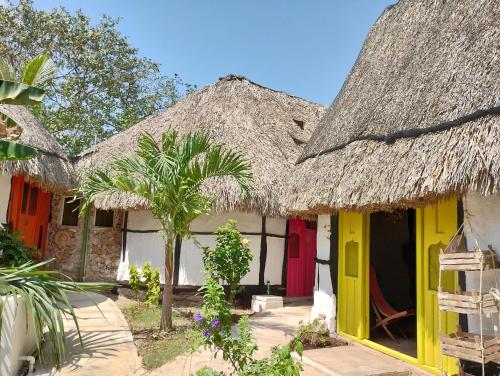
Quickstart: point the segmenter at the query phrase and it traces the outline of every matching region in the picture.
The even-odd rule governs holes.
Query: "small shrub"
[[[291,351],[295,350],[301,357],[302,353],[302,348],[300,342],[296,342],[296,346],[294,348],[292,344],[288,344],[284,346],[276,346],[272,348],[270,356],[259,360],[254,360],[248,363],[243,369],[238,372],[238,376],[250,376],[273,375],[280,375],[299,376],[301,371],[303,370],[301,363],[294,360],[291,355]]]
[[[129,270],[129,284],[134,294],[136,300],[138,299],[141,282],[140,279],[140,274],[135,264],[130,264],[128,268]]]
[[[23,265],[31,261],[36,261],[39,257],[39,251],[34,247],[25,247],[23,242],[20,238],[20,232],[11,232],[2,226],[0,224],[0,265],[12,267]]]
[[[303,350],[303,344],[297,339],[285,346],[273,348],[271,356],[260,360],[255,360],[253,356],[258,347],[251,332],[248,316],[242,316],[238,322],[238,335],[234,336],[231,330],[230,308],[224,297],[223,287],[212,277],[208,276],[204,285],[200,290],[203,294],[204,302],[201,312],[195,313],[194,320],[203,335],[205,347],[212,350],[215,358],[218,353],[222,353],[222,358],[230,363],[234,370],[234,374],[245,376],[270,375],[286,375],[295,376],[299,375],[302,368],[301,364],[293,359],[291,355],[292,349],[301,355]],[[210,369],[205,369],[195,375],[200,376],[225,375],[222,373],[216,373]]]
[[[203,367],[196,372],[195,376],[224,376],[224,374],[223,372],[219,372],[207,367]]]
[[[234,220],[229,220],[227,224],[218,228],[216,232],[217,237],[215,249],[211,249],[207,247],[203,247],[203,261],[206,272],[213,278],[217,280],[224,280],[230,287],[229,301],[233,304],[235,296],[243,289],[239,285],[241,280],[250,270],[250,263],[253,257],[249,245],[249,241],[241,237],[241,235],[236,226],[237,222]]]
[[[311,322],[304,324],[301,321],[294,340],[300,340],[304,345],[308,345],[314,348],[323,347],[327,346],[329,343],[329,333],[328,329],[325,324],[317,319],[316,319]]]
[[[147,262],[143,264],[142,273],[146,287],[146,304],[151,305],[159,305],[160,290],[161,292],[160,285],[160,273],[158,268],[152,268],[150,263]]]

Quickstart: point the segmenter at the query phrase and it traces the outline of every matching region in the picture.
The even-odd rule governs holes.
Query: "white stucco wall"
[[[11,187],[11,176],[8,174],[0,174],[0,223],[7,223],[7,213]]]
[[[331,332],[335,331],[336,308],[335,303],[336,297],[332,295],[332,286],[330,272],[330,266],[328,265],[316,263],[314,295],[314,304],[311,313],[311,319],[315,319],[320,315],[324,315],[326,319],[326,322]],[[330,238],[331,232],[329,215],[318,215],[317,238],[317,258],[323,260],[330,260]],[[319,272],[319,285],[318,282],[318,270]]]
[[[471,252],[477,240],[477,242],[482,250],[486,250],[488,245],[492,245],[499,261],[500,249],[500,195],[483,196],[474,192],[466,195],[463,200],[464,208],[464,230],[466,235],[468,248]],[[483,274],[483,283],[482,290],[487,292],[493,287],[500,289],[500,269],[492,271],[485,271]],[[494,314],[489,317],[483,316],[483,334],[494,335],[494,325],[499,326],[499,319],[498,314]],[[466,284],[467,290],[479,290],[479,272],[466,272]],[[468,315],[469,332],[480,333],[479,316],[472,316]]]
[[[250,271],[242,280],[241,284],[252,285],[258,284],[260,261],[260,253],[262,220],[261,216],[253,213],[233,212],[203,216],[196,219],[191,226],[191,231],[195,233],[191,239],[183,239],[181,249],[179,268],[179,285],[201,285],[204,281],[201,246],[214,247],[216,237],[211,234],[196,234],[196,232],[212,233],[220,226],[226,223],[230,219],[235,219],[239,230],[243,233],[257,233],[257,235],[242,235],[250,241],[250,248],[253,254]],[[140,233],[135,231],[145,231],[158,230],[160,226],[158,221],[154,219],[149,211],[131,211],[128,216],[126,253],[124,261],[120,263],[117,280],[128,280],[128,266],[130,262],[140,266],[146,261],[150,261],[153,266],[159,268],[161,272],[161,283],[164,281],[163,265],[164,261],[164,242],[157,233],[151,232]],[[281,284],[281,275],[285,241],[283,237],[286,231],[286,218],[267,218],[266,225],[266,233],[283,236],[279,237],[267,236],[268,250],[264,278],[274,284]]]
[[[5,376],[16,376],[23,363],[18,357],[31,355],[36,348],[36,341],[34,329],[34,322],[32,316],[27,315],[26,307],[22,299],[15,300],[13,296],[7,297],[0,297],[3,302],[2,324],[0,340],[0,375]]]

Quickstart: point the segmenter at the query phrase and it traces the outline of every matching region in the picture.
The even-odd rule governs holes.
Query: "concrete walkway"
[[[71,296],[71,301],[75,306],[84,346],[83,350],[80,345],[74,322],[65,318],[64,324],[67,334],[67,361],[60,371],[40,369],[36,371],[35,375],[72,376],[102,376],[106,375],[121,376],[135,375],[141,368],[140,360],[125,318],[116,306],[113,301],[102,295],[93,293],[88,295],[84,294],[75,294]],[[98,304],[99,309],[95,306],[94,302]]]
[[[307,319],[310,311],[310,305],[292,305],[280,309],[263,312],[251,316],[250,321],[251,326],[259,347],[256,357],[261,358],[269,355],[272,346],[287,344],[291,340],[300,321]],[[147,375],[154,376],[172,375],[187,376],[193,374],[199,369],[205,366],[212,368],[218,371],[230,371],[226,363],[219,359],[212,359],[209,351],[201,350],[193,354],[180,355],[173,361],[164,365]],[[313,376],[315,375],[322,376],[326,374],[317,369],[308,365],[304,365],[304,371],[301,375],[308,376]]]
[[[80,347],[74,323],[70,320],[65,320],[65,327],[67,331],[67,361],[60,371],[39,369],[34,374],[46,376],[162,376],[166,375],[185,376],[194,374],[197,370],[206,366],[219,371],[230,371],[227,363],[219,359],[214,360],[210,351],[200,350],[192,354],[183,354],[166,364],[151,372],[147,372],[142,368],[133,339],[125,319],[113,301],[102,295],[92,293],[90,297],[85,295],[75,295],[70,298],[76,309],[85,348]],[[302,361],[304,367],[303,376],[398,376],[417,375],[421,376],[429,374],[396,359],[356,343],[346,346],[305,351]],[[304,305],[299,302],[283,308],[255,314],[249,320],[259,347],[256,356],[260,358],[270,355],[271,346],[284,345],[292,339],[300,321],[307,321],[311,305]],[[99,310],[95,305],[92,300],[98,304]]]

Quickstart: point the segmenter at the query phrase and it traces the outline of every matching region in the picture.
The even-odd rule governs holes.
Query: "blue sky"
[[[35,0],[36,7],[44,9],[62,5],[72,11],[80,8],[95,21],[103,14],[122,18],[119,29],[142,54],[160,63],[165,74],[178,73],[184,81],[202,87],[229,73],[241,74],[260,84],[317,102],[329,105],[340,89],[361,48],[364,39],[371,26],[387,6],[397,0],[211,0],[141,0],[88,0],[84,1],[68,0]]]

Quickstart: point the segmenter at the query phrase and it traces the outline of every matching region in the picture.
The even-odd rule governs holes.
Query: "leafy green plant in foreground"
[[[201,290],[204,300],[202,311],[194,314],[194,319],[203,335],[205,347],[212,350],[214,358],[221,352],[224,360],[228,361],[232,366],[235,374],[242,376],[273,375],[279,376],[283,375],[298,376],[302,370],[302,365],[291,357],[291,352],[295,351],[302,356],[303,346],[298,338],[286,345],[273,347],[271,356],[258,360],[252,358],[258,348],[255,339],[252,335],[248,316],[241,317],[237,325],[238,329],[236,335],[232,334],[230,306],[225,299],[223,287],[209,274]],[[209,368],[204,368],[196,373],[197,376],[207,376],[224,375],[224,373],[215,371]]]
[[[144,282],[146,286],[146,304],[151,305],[159,305],[160,289],[160,273],[158,268],[152,268],[150,262],[146,262],[143,266],[142,274],[144,278]]]
[[[35,261],[39,256],[39,251],[34,247],[26,248],[18,232],[11,232],[0,225],[0,266],[19,266],[31,261]]]
[[[253,257],[249,245],[249,241],[242,237],[236,226],[237,222],[234,220],[229,220],[227,224],[219,227],[216,232],[216,245],[214,249],[203,247],[203,261],[206,271],[211,274],[213,278],[226,282],[230,288],[229,300],[233,305],[236,294],[241,292],[242,288],[239,284],[241,280],[250,270],[250,263]]]
[[[69,293],[83,293],[91,291],[100,291],[111,288],[113,284],[101,283],[80,283],[74,282],[59,272],[41,269],[54,260],[48,260],[38,263],[29,262],[18,267],[0,267],[0,323],[1,323],[4,304],[4,297],[13,299],[17,306],[24,303],[28,317],[33,318],[34,329],[38,353],[43,357],[42,346],[44,339],[44,328],[46,328],[47,340],[52,357],[51,361],[59,369],[65,357],[65,332],[63,322],[63,314],[71,318],[74,322],[82,345],[78,321],[68,296]]]
[[[304,344],[308,344],[315,348],[320,347],[324,347],[328,345],[329,335],[329,331],[325,323],[317,319],[316,319],[311,322],[307,323],[300,322],[299,328],[297,330],[295,338],[299,340]]]
[[[140,280],[140,273],[138,270],[137,266],[134,264],[130,264],[128,268],[129,270],[129,285],[133,292],[134,292],[134,296],[136,300],[138,299],[141,281]]]

